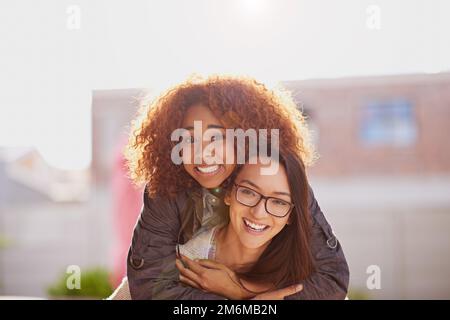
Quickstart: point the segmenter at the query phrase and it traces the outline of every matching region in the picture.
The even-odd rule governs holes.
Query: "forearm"
[[[293,295],[286,297],[287,300],[342,300],[346,298],[347,292],[348,283],[345,279],[349,279],[345,276],[341,275],[338,278],[331,273],[326,272],[322,269],[321,271],[315,273],[303,282],[303,290]],[[342,270],[339,272],[345,272],[346,268],[342,267]]]
[[[178,206],[175,200],[159,199],[149,199],[145,193],[143,199],[144,205],[140,216],[134,231],[127,261],[127,275],[132,299],[223,299],[222,297],[204,292],[193,288],[187,287],[179,282],[179,275],[175,265],[175,247],[178,241],[179,226]]]
[[[182,284],[179,280],[179,274],[174,263],[175,257],[174,255],[169,258],[160,259],[165,261],[162,263],[158,263],[154,261],[151,266],[148,265],[140,271],[130,267],[128,273],[130,287],[133,287],[133,293],[132,298],[139,300],[215,300],[226,299],[223,297],[218,295],[193,288]]]

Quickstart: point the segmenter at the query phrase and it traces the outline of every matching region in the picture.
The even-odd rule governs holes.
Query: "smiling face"
[[[225,201],[230,207],[230,225],[231,229],[237,236],[244,247],[251,249],[259,248],[269,244],[271,239],[277,235],[286,225],[289,221],[290,213],[283,217],[277,217],[270,214],[266,211],[265,199],[261,199],[257,205],[253,207],[246,206],[236,199],[236,194],[237,188],[235,185],[227,195]],[[266,197],[274,197],[281,201],[273,200],[275,206],[289,205],[291,201],[289,184],[284,167],[280,165],[278,171],[275,175],[261,175],[260,171],[264,166],[259,163],[257,164],[248,164],[244,166],[236,178],[235,183],[240,186],[248,188],[243,190],[243,196],[255,197],[256,193],[252,193],[252,190]]]
[[[219,187],[231,174],[235,167],[235,163],[229,164],[226,163],[226,155],[229,151],[232,155],[230,148],[233,148],[232,143],[227,143],[225,136],[225,129],[220,121],[214,115],[209,108],[203,105],[194,105],[188,109],[183,120],[183,128],[189,130],[192,138],[194,138],[194,122],[201,121],[202,130],[201,135],[203,151],[201,155],[204,155],[206,150],[212,150],[211,155],[217,159],[223,159],[223,161],[215,161],[211,164],[207,164],[203,156],[199,164],[194,163],[195,157],[194,143],[192,143],[191,152],[191,159],[182,163],[188,174],[194,178],[202,187],[209,188]],[[204,134],[207,130],[214,135]],[[216,144],[217,148],[210,148]]]

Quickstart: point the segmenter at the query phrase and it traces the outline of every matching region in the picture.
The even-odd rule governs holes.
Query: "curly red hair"
[[[187,109],[191,106],[197,104],[202,104],[210,108],[213,113],[223,124],[225,128],[257,129],[279,129],[280,148],[285,151],[299,154],[306,166],[314,160],[314,155],[304,117],[297,107],[289,92],[282,90],[269,90],[265,85],[247,77],[211,76],[207,78],[195,77],[171,88],[151,102],[143,105],[138,116],[132,123],[132,130],[125,151],[130,177],[138,185],[146,184],[150,198],[156,195],[173,195],[182,190],[193,186],[197,183],[184,169],[182,165],[176,165],[171,160],[171,151],[176,142],[171,141],[171,132],[182,126],[182,122]]]

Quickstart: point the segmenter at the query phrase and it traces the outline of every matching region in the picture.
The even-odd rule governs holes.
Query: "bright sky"
[[[62,168],[81,168],[89,165],[91,158],[90,106],[92,89],[110,89],[140,87],[163,88],[169,84],[180,81],[193,72],[204,74],[221,73],[247,74],[267,82],[308,78],[450,71],[450,0],[386,0],[382,1],[350,0],[335,1],[315,0],[197,0],[125,1],[97,0],[70,1],[60,0],[1,0],[0,6],[0,145],[36,145],[49,163]]]

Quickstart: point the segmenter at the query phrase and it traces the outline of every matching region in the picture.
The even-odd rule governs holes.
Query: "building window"
[[[412,106],[409,101],[402,99],[394,99],[386,101],[371,101],[363,108],[362,117],[362,123],[360,136],[365,145],[372,146],[409,146],[415,143],[417,136],[417,129]]]

